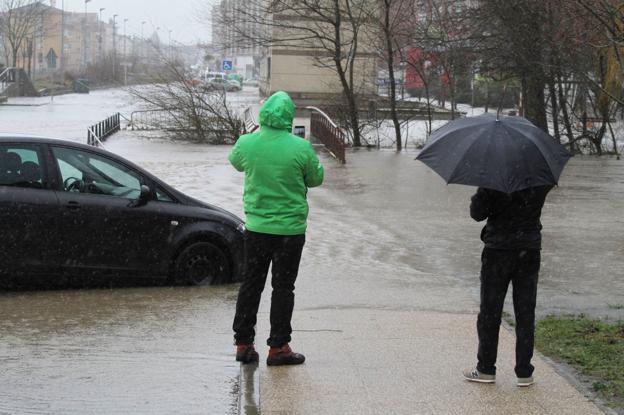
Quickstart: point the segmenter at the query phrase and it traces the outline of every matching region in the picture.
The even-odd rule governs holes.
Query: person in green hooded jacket
[[[324,177],[324,170],[310,142],[291,134],[295,106],[288,94],[280,91],[268,98],[260,110],[259,119],[260,127],[258,131],[240,137],[229,156],[230,163],[239,171],[245,173],[244,196],[244,208],[246,217],[245,246],[246,269],[244,281],[240,287],[233,326],[235,342],[237,347],[236,360],[245,363],[258,362],[258,355],[254,347],[255,328],[259,304],[270,264],[272,264],[272,295],[270,315],[271,330],[267,343],[270,347],[267,365],[301,364],[306,360],[304,356],[291,350],[289,346],[292,331],[291,321],[294,304],[294,285],[298,272],[301,255],[304,244],[308,213],[307,192],[309,188],[321,185]]]

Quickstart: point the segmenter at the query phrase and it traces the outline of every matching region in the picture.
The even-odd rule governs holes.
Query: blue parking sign
[[[232,70],[232,61],[230,60],[223,60],[222,63],[222,68],[225,72],[226,71]]]

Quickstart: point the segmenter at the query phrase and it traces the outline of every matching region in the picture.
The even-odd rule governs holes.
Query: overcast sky
[[[208,0],[90,0],[87,6],[87,12],[99,12],[99,8],[106,8],[102,13],[102,19],[108,21],[115,14],[119,15],[116,20],[121,34],[123,30],[123,20],[127,18],[127,35],[141,35],[141,22],[146,21],[144,28],[145,37],[149,36],[160,26],[159,35],[162,41],[167,43],[170,29],[172,32],[172,40],[184,43],[194,43],[199,40],[210,41],[209,15],[200,10],[210,9],[201,4],[212,3]],[[66,11],[77,11],[84,12],[85,0],[64,0],[64,6]],[[61,8],[63,0],[56,0],[56,7]],[[202,14],[202,23],[198,20]],[[45,1],[50,5],[50,0]]]

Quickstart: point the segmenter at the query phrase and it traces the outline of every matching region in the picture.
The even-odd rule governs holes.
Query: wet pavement
[[[341,343],[331,336],[348,327],[354,344],[370,344],[383,348],[388,332],[367,321],[375,315],[404,319],[399,344],[417,332],[422,315],[455,316],[470,326],[454,344],[468,365],[472,364],[475,344],[473,319],[478,306],[478,275],[481,246],[479,236],[482,225],[472,221],[467,213],[472,188],[445,185],[440,178],[414,159],[416,152],[350,151],[347,165],[341,166],[322,152],[321,158],[326,167],[326,185],[310,191],[310,225],[297,288],[294,343],[313,358],[307,367],[324,358],[321,352]],[[233,361],[231,325],[237,286],[192,288],[145,288],[0,294],[0,413],[236,413],[240,368]],[[624,303],[624,171],[621,160],[574,157],[565,170],[560,184],[549,196],[543,213],[544,245],[538,297],[538,314],[579,313],[601,317],[624,318],[621,307]],[[242,176],[227,165],[228,146],[214,147],[143,138],[126,130],[105,143],[108,149],[138,163],[180,190],[242,216]],[[0,131],[6,131],[7,121],[17,120],[12,129],[81,139],[83,127],[71,120],[49,130],[43,107],[35,107],[37,122],[30,121],[15,107],[0,108]],[[284,375],[303,386],[308,379],[323,383],[331,373],[328,366],[319,365],[319,372],[293,371]],[[263,346],[267,333],[269,298],[266,294],[261,305],[257,343]],[[374,348],[361,355],[353,354],[347,367],[335,367],[349,376],[378,350]],[[426,336],[425,347],[435,347],[434,334],[450,329],[443,318],[437,328]],[[85,105],[88,124],[110,114]],[[438,376],[454,377],[460,361],[455,356]],[[284,380],[264,371],[261,385],[279,385]],[[69,96],[67,105],[78,109],[80,99]],[[118,93],[108,91],[99,99],[106,100]],[[418,373],[404,373],[413,380]],[[319,385],[320,392],[332,385]]]

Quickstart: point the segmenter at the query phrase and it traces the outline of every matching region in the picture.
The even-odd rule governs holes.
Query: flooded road
[[[0,383],[0,414],[236,414],[238,364],[232,360],[230,327],[231,311],[235,300],[232,288],[214,288],[203,290],[179,288],[91,290],[63,292],[20,293],[0,296]]]
[[[220,287],[174,288],[167,287],[47,292],[0,293],[0,414],[27,413],[102,414],[135,413],[235,414],[239,367],[233,360],[231,325],[237,286]],[[470,220],[468,207],[473,188],[445,185],[437,175],[415,160],[416,152],[364,151],[349,152],[347,165],[341,166],[322,152],[321,158],[326,167],[326,184],[309,192],[311,208],[308,235],[297,286],[296,310],[392,309],[455,312],[476,312],[478,305],[478,277],[482,245],[479,236],[482,225]],[[624,162],[605,158],[573,158],[565,170],[560,185],[549,196],[543,212],[544,236],[542,269],[538,295],[538,313],[584,313],[592,316],[624,318],[624,213]],[[106,143],[108,149],[141,165],[185,193],[242,215],[242,175],[227,165],[228,146],[215,147],[141,138],[130,132],[121,132]],[[84,129],[78,122],[68,121],[46,134],[80,138]],[[37,120],[26,123],[25,115],[16,116],[29,132],[46,131],[48,121],[41,111]],[[263,297],[259,319],[268,320],[269,296]],[[257,340],[262,359],[266,352],[264,341],[269,333],[259,332]],[[8,114],[0,107],[0,130],[6,130]],[[319,324],[332,330],[332,320]],[[87,111],[97,122],[101,114]]]

